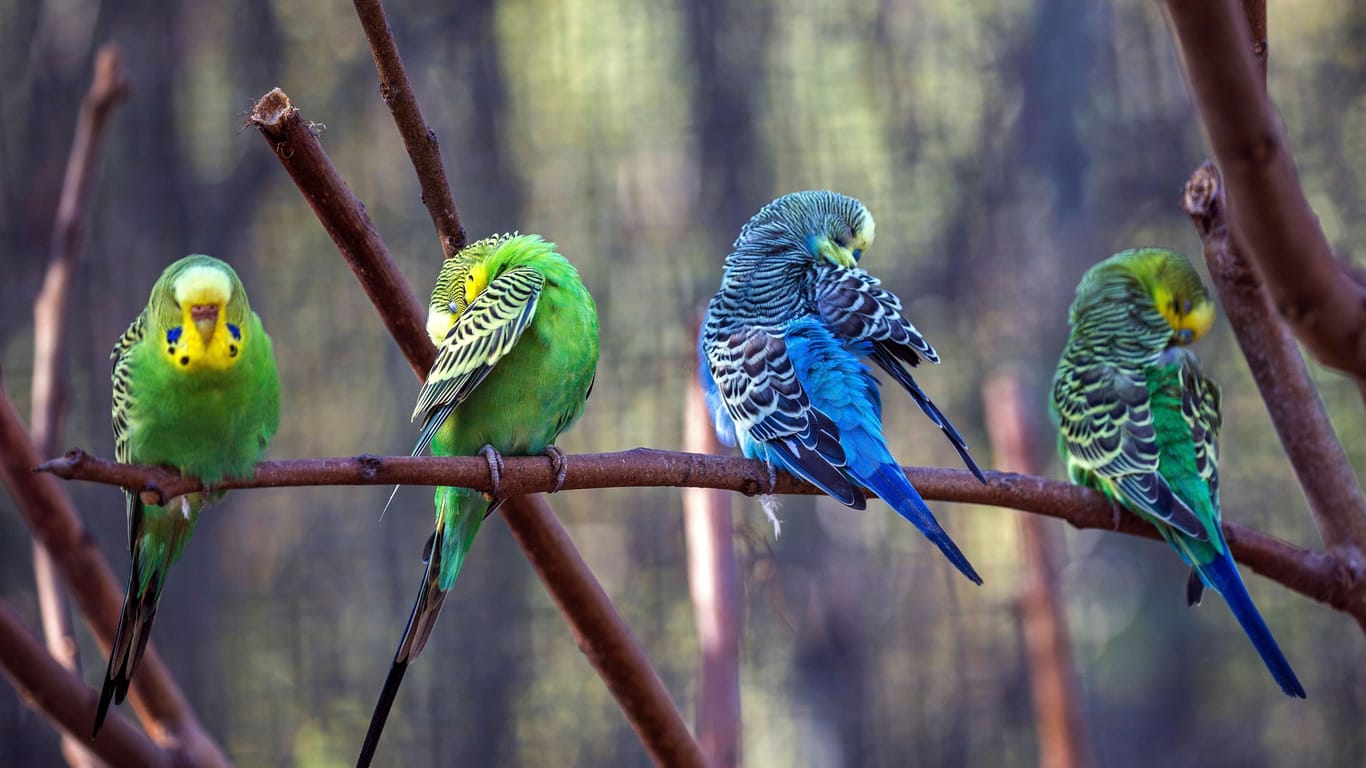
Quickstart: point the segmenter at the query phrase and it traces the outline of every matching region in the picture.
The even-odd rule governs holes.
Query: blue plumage
[[[965,576],[980,585],[980,577],[937,521],[892,457],[882,433],[880,389],[863,359],[871,360],[903,386],[954,445],[972,472],[982,477],[958,433],[915,382],[906,366],[939,361],[935,351],[900,313],[901,302],[856,264],[874,237],[872,217],[858,200],[828,192],[802,192],[780,198],[762,209],[742,230],[727,261],[721,287],[710,303],[699,341],[700,383],[720,441],[807,480],[850,508],[864,508],[864,488],[874,492],[933,541]]]
[[[1222,553],[1208,563],[1196,568],[1201,581],[1222,596],[1276,681],[1287,695],[1302,698],[1306,698],[1306,692],[1255,606],[1225,544]]]

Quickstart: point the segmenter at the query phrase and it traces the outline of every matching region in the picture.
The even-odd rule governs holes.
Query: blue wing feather
[[[1305,698],[1307,694],[1255,606],[1232,560],[1226,545],[1222,552],[1209,563],[1195,568],[1202,581],[1221,595],[1260,655],[1271,674],[1286,694],[1294,697]]]

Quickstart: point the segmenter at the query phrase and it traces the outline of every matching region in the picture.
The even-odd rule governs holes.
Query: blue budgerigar
[[[893,459],[883,434],[878,383],[863,360],[869,359],[900,384],[952,443],[970,470],[983,479],[960,434],[917,384],[907,368],[923,361],[940,362],[937,353],[901,314],[901,301],[857,264],[874,239],[874,219],[859,200],[829,191],[807,191],[785,195],[764,206],[742,229],[727,259],[720,289],[711,300],[699,340],[700,379],[718,436],[727,445],[738,445],[745,456],[765,460],[811,482],[843,504],[859,510],[865,507],[864,488],[874,492],[926,535],[967,578],[980,585],[981,579]]]

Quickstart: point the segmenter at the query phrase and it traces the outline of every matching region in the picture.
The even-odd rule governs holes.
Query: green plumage
[[[1079,284],[1070,316],[1072,331],[1053,378],[1052,406],[1060,428],[1060,447],[1072,481],[1101,490],[1105,495],[1153,525],[1196,573],[1187,596],[1196,603],[1204,586],[1214,587],[1224,598],[1282,689],[1289,695],[1303,697],[1305,693],[1248,595],[1223,537],[1218,489],[1218,435],[1221,425],[1219,388],[1202,374],[1197,358],[1187,347],[1212,325],[1214,308],[1196,272],[1184,258],[1160,248],[1121,252],[1092,268]]]
[[[537,235],[505,235],[477,241],[444,263],[430,302],[427,330],[440,352],[421,390],[413,416],[424,424],[413,455],[428,447],[437,456],[477,455],[487,446],[500,454],[533,455],[546,451],[560,433],[578,420],[594,379],[598,357],[598,323],[595,305],[573,266]],[[436,524],[429,546],[423,583],[367,733],[357,765],[369,764],[406,666],[419,655],[430,634],[447,592],[452,588],[490,504],[482,495],[464,488],[438,487],[435,494]]]
[[[207,485],[252,474],[279,422],[279,382],[270,339],[252,309],[239,278],[228,264],[208,256],[191,255],[169,265],[153,287],[148,304],[120,338],[113,351],[113,419],[116,459],[125,463],[168,466]],[[164,506],[145,505],[136,494],[126,493],[131,564],[129,585],[111,652],[94,729],[97,734],[112,699],[121,704],[147,642],[161,591],[171,566],[179,559],[203,506],[223,494],[191,494],[171,500]]]

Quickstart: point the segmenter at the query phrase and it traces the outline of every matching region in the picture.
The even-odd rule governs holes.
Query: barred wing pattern
[[[1054,382],[1053,399],[1059,418],[1059,425],[1072,464],[1115,485],[1132,504],[1199,541],[1207,538],[1206,530],[1193,510],[1178,498],[1159,473],[1160,453],[1147,384],[1140,372],[1109,363],[1086,348],[1070,343]]]
[[[817,313],[834,335],[849,344],[872,343],[868,353],[872,360],[907,391],[926,415],[942,430],[970,471],[985,484],[985,477],[968,450],[966,442],[948,419],[923,391],[903,364],[914,367],[924,360],[938,365],[940,357],[910,321],[901,314],[902,304],[896,295],[880,287],[879,279],[860,269],[847,269],[823,264],[817,271],[813,295]]]
[[[129,410],[133,395],[131,391],[129,365],[132,350],[143,337],[146,320],[145,308],[129,326],[117,341],[111,353],[113,364],[112,380],[113,392],[112,420],[115,439],[115,454],[117,461],[126,463],[130,460],[129,449]]]
[[[528,267],[519,267],[508,271],[489,283],[485,290],[471,302],[449,331],[419,395],[412,418],[424,417],[423,429],[412,455],[417,455],[426,449],[433,436],[448,416],[483,380],[499,361],[513,349],[533,318],[545,282],[541,271]]]
[[[797,376],[783,338],[760,328],[749,327],[708,344],[705,351],[721,397],[739,432],[756,441],[766,443],[769,451],[780,456],[785,467],[821,488],[842,503],[857,508],[864,508],[865,497],[838,468],[847,464],[837,427],[830,418],[813,407]]]

